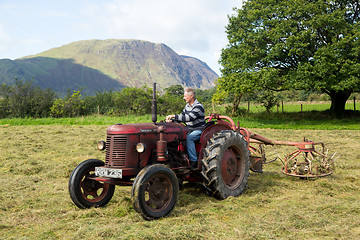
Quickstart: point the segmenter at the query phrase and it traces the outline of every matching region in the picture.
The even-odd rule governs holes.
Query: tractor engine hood
[[[174,134],[178,135],[179,139],[180,140],[185,138],[188,131],[185,125],[184,125],[180,123],[165,123],[161,122],[156,124],[152,123],[146,123],[124,124],[118,124],[110,126],[107,130],[107,134],[125,135],[130,134],[151,134],[149,133],[156,134],[161,132],[159,131],[162,131],[166,134]]]

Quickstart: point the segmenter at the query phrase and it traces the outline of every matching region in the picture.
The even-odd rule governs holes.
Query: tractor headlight
[[[106,149],[106,142],[104,141],[99,141],[97,144],[97,146],[98,150],[102,151]]]
[[[136,151],[139,153],[141,153],[145,151],[145,144],[141,143],[138,143],[136,146]]]

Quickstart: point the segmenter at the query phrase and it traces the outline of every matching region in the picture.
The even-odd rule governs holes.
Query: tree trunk
[[[350,96],[351,95],[351,91],[347,90],[342,90],[344,91],[329,91],[328,94],[329,95],[331,99],[331,103],[330,112],[337,118],[341,118],[343,115],[345,111],[345,105],[347,100]]]
[[[234,94],[233,104],[232,109],[232,115],[235,115],[238,111],[239,106],[240,102],[241,99],[243,94]]]

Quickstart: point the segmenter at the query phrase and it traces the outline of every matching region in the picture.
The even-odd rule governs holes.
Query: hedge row
[[[21,118],[30,117],[36,118],[43,117],[71,117],[89,115],[95,114],[112,115],[147,114],[151,113],[152,89],[147,87],[137,88],[125,88],[121,91],[106,91],[98,92],[92,96],[83,96],[80,91],[68,92],[65,97],[59,98],[53,90],[47,89],[42,89],[32,84],[32,82],[27,82],[17,79],[14,85],[2,84],[0,88],[0,118],[4,118],[17,117]],[[182,98],[183,90],[181,85],[176,85],[164,90],[165,94],[157,94],[157,99],[158,113],[162,115],[181,112],[184,106],[184,102]]]

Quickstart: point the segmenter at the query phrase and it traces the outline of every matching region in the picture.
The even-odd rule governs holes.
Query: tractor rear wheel
[[[240,133],[230,130],[224,130],[217,133],[207,142],[207,146],[204,150],[204,157],[202,160],[202,177],[203,175],[205,185],[210,191],[213,196],[218,199],[225,199],[230,196],[238,196],[243,192],[247,184],[249,173],[249,151],[247,147],[247,143]]]
[[[131,195],[132,200],[135,211],[141,213],[144,219],[151,220],[168,216],[172,211],[176,205],[179,189],[178,179],[173,171],[165,165],[159,164],[155,164],[146,167],[139,172],[133,184]]]
[[[106,205],[111,199],[114,193],[115,185],[107,183],[103,183],[98,181],[93,180],[90,178],[95,176],[95,167],[104,166],[104,162],[100,160],[96,159],[88,159],[79,164],[72,172],[69,181],[69,190],[70,196],[75,205],[82,209],[89,208],[93,206],[100,207]]]

